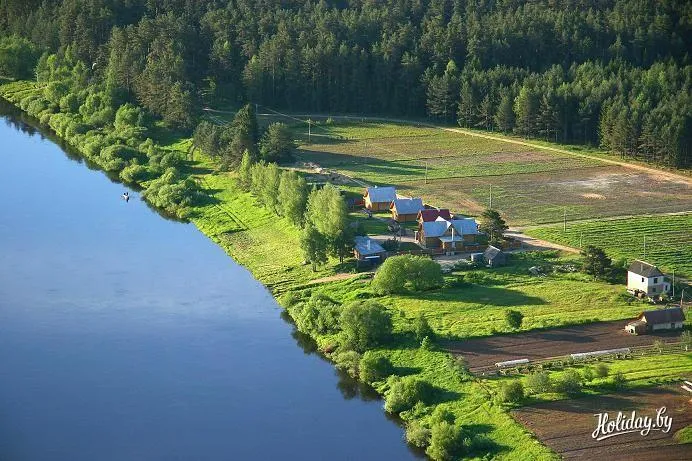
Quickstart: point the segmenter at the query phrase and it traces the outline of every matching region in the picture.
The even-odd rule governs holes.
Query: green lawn
[[[569,223],[566,233],[561,225],[543,227],[529,228],[525,231],[528,235],[578,248],[582,246],[593,245],[604,248],[612,258],[644,259],[668,271],[675,269],[678,275],[692,276],[692,214],[680,215],[630,218],[574,223]],[[646,238],[646,255],[644,248]]]
[[[520,310],[524,315],[522,330],[552,327],[587,322],[632,318],[645,307],[639,302],[632,302],[623,285],[616,285],[594,280],[590,277],[579,273],[553,273],[543,277],[536,277],[528,274],[528,266],[567,263],[574,260],[545,259],[539,253],[514,254],[508,266],[496,269],[479,269],[454,273],[446,279],[451,282],[463,276],[464,283],[460,286],[407,295],[393,295],[379,298],[378,301],[390,307],[395,314],[395,324],[403,330],[410,329],[410,321],[419,315],[424,315],[438,335],[449,338],[465,338],[491,335],[500,332],[510,332],[504,317],[506,309]],[[361,292],[369,292],[369,287],[360,280],[349,280],[323,285],[320,289],[337,300],[346,301],[357,298]]]

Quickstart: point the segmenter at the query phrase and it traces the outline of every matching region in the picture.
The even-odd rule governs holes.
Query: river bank
[[[183,179],[192,178],[208,198],[184,211],[197,228],[221,247],[240,264],[244,266],[278,298],[284,293],[300,291],[305,294],[304,286],[312,280],[336,274],[341,268],[333,261],[317,272],[302,263],[297,228],[260,206],[250,194],[240,191],[233,175],[219,171],[210,159],[200,158],[182,165],[180,169]],[[447,352],[425,349],[405,341],[398,341],[372,353],[389,358],[398,374],[416,376],[432,385],[436,390],[434,399],[427,404],[402,413],[402,418],[409,423],[428,420],[435,408],[447,409],[456,416],[458,422],[469,428],[469,434],[480,440],[471,456],[480,457],[490,453],[501,459],[549,459],[555,456],[515,422],[480,383],[464,374]],[[58,137],[66,140],[85,157],[108,171],[111,165],[96,152],[90,150],[85,131],[71,129],[64,114],[45,115],[40,112],[32,113],[28,106],[24,110],[55,132]],[[363,291],[363,280],[356,279],[332,282],[309,290],[323,290],[344,303]],[[29,93],[41,91],[33,83],[20,83],[0,87],[0,94],[17,106]],[[157,146],[167,153],[186,157],[190,140],[174,138],[160,141]],[[392,309],[393,313],[400,316],[395,323],[395,333],[404,334],[410,322],[397,309]],[[323,351],[333,344],[334,339],[328,335],[313,335],[319,346]],[[135,182],[145,190],[151,185],[150,179]],[[375,387],[381,394],[387,390],[385,383],[375,383]],[[101,132],[92,134],[106,139],[110,133]]]

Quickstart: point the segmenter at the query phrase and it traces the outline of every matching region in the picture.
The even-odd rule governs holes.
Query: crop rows
[[[675,270],[680,275],[692,276],[692,214],[679,215],[629,218],[568,224],[567,232],[563,231],[563,226],[559,225],[529,229],[525,233],[539,238],[576,247],[592,245],[604,248],[612,258],[644,259],[669,271]]]

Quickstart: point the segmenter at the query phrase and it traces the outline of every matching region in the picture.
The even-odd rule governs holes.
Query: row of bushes
[[[13,102],[30,115],[49,127],[60,137],[91,162],[108,172],[117,174],[125,182],[139,185],[151,181],[149,187],[153,189],[143,194],[152,204],[180,218],[189,217],[193,205],[199,201],[201,193],[194,181],[182,179],[177,169],[182,165],[182,161],[177,153],[159,149],[151,139],[141,140],[147,129],[141,125],[144,117],[141,110],[130,104],[125,104],[118,108],[111,121],[108,117],[98,123],[104,126],[95,127],[84,122],[84,114],[89,114],[84,105],[78,108],[79,113],[59,112],[65,107],[53,105],[42,93],[36,92]]]

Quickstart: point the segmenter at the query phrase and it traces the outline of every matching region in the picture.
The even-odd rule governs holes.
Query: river
[[[0,461],[158,460],[402,460],[418,458],[402,440],[402,429],[384,415],[381,403],[369,390],[338,374],[281,316],[281,310],[268,291],[192,225],[162,219],[131,190],[129,204],[119,198],[127,188],[94,170],[21,121],[6,105],[0,105],[0,388]]]

